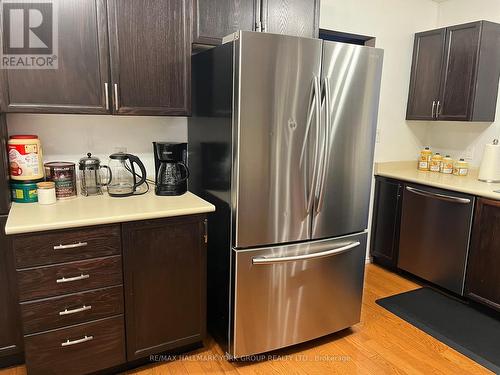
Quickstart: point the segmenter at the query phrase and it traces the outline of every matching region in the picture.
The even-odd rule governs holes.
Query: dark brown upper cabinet
[[[190,115],[191,35],[191,0],[141,0],[108,0],[108,13],[112,80],[113,113],[120,114],[161,115]]]
[[[444,52],[446,29],[439,29],[421,33],[415,35],[413,58],[407,113],[407,119],[418,120],[433,120],[439,95],[443,56]]]
[[[74,113],[108,113],[109,98],[106,94],[106,87],[109,82],[108,41],[105,0],[57,0],[58,12],[58,51],[57,55],[58,69],[42,70],[25,69],[19,70],[1,69],[1,112]]]
[[[260,1],[252,0],[194,0],[193,3],[193,42],[199,44],[216,45],[221,43],[222,38],[238,30],[253,31],[257,30],[258,24],[260,20]]]
[[[319,33],[319,12],[320,0],[290,0],[286,1],[280,0],[262,0],[262,31],[266,32],[304,37],[317,38]]]
[[[223,37],[239,30],[265,32],[307,37],[317,37],[319,33],[319,0],[290,0],[285,2],[278,0],[194,0],[193,37],[193,43],[198,44],[216,45],[221,43]]]
[[[478,199],[474,219],[470,250],[468,261],[466,284],[466,295],[472,299],[500,311],[500,274],[498,271],[498,264],[500,264],[500,250],[498,234],[500,233],[500,202],[486,199]]]
[[[417,120],[466,121],[491,122],[495,120],[496,105],[500,72],[500,24],[484,21],[469,23],[415,34],[412,66],[407,111],[406,120]]]

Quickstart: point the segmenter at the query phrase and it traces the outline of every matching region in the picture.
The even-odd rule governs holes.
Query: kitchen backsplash
[[[9,134],[37,134],[41,140],[45,161],[69,161],[76,162],[89,152],[100,158],[103,164],[108,164],[109,155],[125,147],[127,152],[138,156],[145,165],[149,176],[154,177],[154,163],[152,145],[152,141],[187,142],[187,119],[180,117],[158,117],[91,115],[61,115],[39,114],[7,114],[7,123]]]

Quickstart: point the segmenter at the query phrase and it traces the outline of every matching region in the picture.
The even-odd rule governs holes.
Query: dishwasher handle
[[[467,198],[463,198],[436,193],[431,192],[422,190],[408,186],[406,186],[406,190],[412,193],[423,196],[431,198],[435,198],[441,200],[454,203],[464,204],[468,204],[472,201],[471,200]]]

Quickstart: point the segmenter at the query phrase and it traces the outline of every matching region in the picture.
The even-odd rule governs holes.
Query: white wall
[[[431,146],[433,150],[448,153],[456,158],[469,156],[469,150],[473,150],[472,158],[469,159],[472,165],[479,166],[481,161],[485,143],[489,143],[496,138],[500,138],[500,94],[497,104],[496,121],[492,123],[448,122],[433,122],[428,125],[428,131],[425,142]],[[481,20],[487,20],[500,23],[500,0],[448,0],[439,4],[438,9],[438,18],[436,27],[441,27]]]
[[[186,142],[187,138],[187,118],[175,117],[151,117],[129,116],[93,115],[59,115],[37,114],[7,114],[7,122],[9,134],[37,134],[41,139],[45,161],[68,161],[77,162],[89,152],[99,157],[104,165],[109,159],[109,155],[117,151],[116,148],[126,148],[127,152],[139,156],[145,165],[149,176],[154,176],[154,166],[152,146],[152,141]]]
[[[419,151],[426,140],[427,130],[427,123],[405,122],[414,33],[435,28],[438,16],[438,3],[428,0],[321,0],[321,10],[320,27],[331,30],[348,32],[376,37],[376,46],[385,49],[378,123],[379,134],[375,152],[375,161],[411,160],[416,158]]]

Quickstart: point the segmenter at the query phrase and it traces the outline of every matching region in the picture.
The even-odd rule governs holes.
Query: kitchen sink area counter
[[[6,234],[10,235],[34,232],[108,224],[180,216],[213,212],[215,207],[192,193],[188,192],[180,196],[172,196],[168,197],[158,196],[152,190],[146,194],[123,198],[113,198],[106,194],[98,196],[87,197],[79,196],[73,199],[58,201],[54,204],[44,206],[37,203],[13,203],[8,218],[5,228]]]
[[[375,175],[429,186],[468,194],[496,200],[500,200],[500,190],[500,183],[487,183],[478,180],[478,169],[470,169],[468,176],[457,176],[450,174],[417,170],[417,161],[397,161],[395,162],[387,162],[375,163],[374,173]]]

